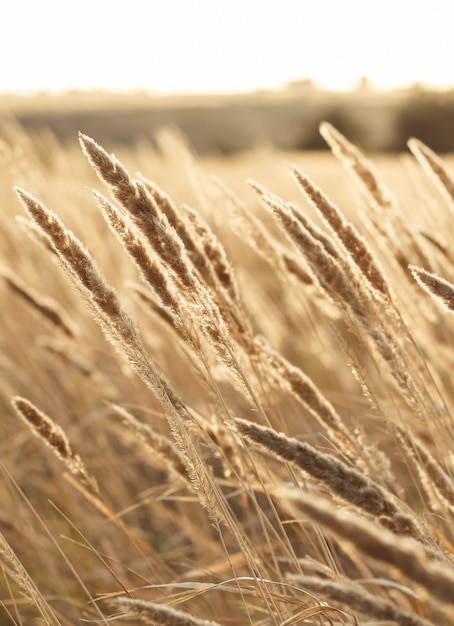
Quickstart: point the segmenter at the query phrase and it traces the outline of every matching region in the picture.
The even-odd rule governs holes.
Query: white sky
[[[378,88],[392,87],[420,80],[436,86],[454,85],[454,0],[70,0],[2,0],[0,48],[0,92],[79,89],[148,89],[160,91],[225,91],[277,86],[293,79],[309,77],[329,88],[350,88],[366,74]]]

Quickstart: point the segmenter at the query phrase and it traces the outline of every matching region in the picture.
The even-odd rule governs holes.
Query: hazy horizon
[[[112,87],[78,87],[55,89],[15,90],[17,91],[0,90],[0,97],[39,97],[46,96],[53,97],[74,95],[83,96],[97,95],[102,96],[121,96],[136,95],[164,97],[177,97],[218,96],[253,95],[263,93],[276,94],[300,90],[304,90],[330,94],[350,94],[367,92],[379,95],[414,89],[418,88],[426,91],[437,92],[445,92],[454,90],[454,84],[444,85],[439,85],[417,80],[388,87],[380,87],[375,85],[369,77],[365,76],[359,78],[356,84],[346,88],[325,86],[310,77],[294,78],[285,83],[277,84],[271,84],[247,89],[229,90],[225,89],[192,91],[172,90],[163,90],[147,88],[127,88],[123,89]]]

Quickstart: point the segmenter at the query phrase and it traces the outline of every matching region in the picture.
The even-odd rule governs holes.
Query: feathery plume
[[[78,455],[74,454],[65,433],[62,428],[55,424],[53,420],[24,398],[17,396],[13,398],[12,403],[17,413],[22,419],[31,429],[35,435],[39,437],[48,447],[52,449],[56,456],[63,461],[70,471],[81,478],[90,488],[96,492],[98,491],[95,479],[89,475],[83,463]]]
[[[373,289],[383,295],[388,300],[392,300],[388,284],[384,276],[365,241],[354,226],[347,221],[336,205],[329,200],[327,196],[298,169],[294,166],[293,175],[303,193],[310,203],[318,212],[329,226],[345,250]]]
[[[353,176],[374,207],[380,209],[393,209],[395,206],[395,202],[390,193],[381,180],[379,175],[375,167],[370,160],[365,157],[359,149],[350,142],[333,126],[326,121],[321,123],[319,128],[321,134],[331,148],[333,153]]]
[[[420,541],[425,542],[423,533],[414,517],[404,512],[398,505],[394,497],[382,487],[361,472],[349,466],[332,455],[317,450],[309,444],[289,437],[269,427],[261,425],[242,419],[236,418],[235,422],[240,432],[249,439],[259,444],[283,460],[288,461],[328,487],[333,493],[361,509],[369,515],[378,518],[381,522],[386,523],[384,518],[397,534],[411,536]]]
[[[434,624],[412,612],[398,606],[393,602],[371,593],[353,581],[339,582],[301,575],[293,575],[288,577],[288,581],[298,585],[305,591],[309,591],[327,600],[336,602],[348,607],[352,610],[375,619],[395,622],[400,626],[434,626]]]
[[[409,268],[413,276],[419,285],[421,287],[428,293],[440,304],[449,311],[454,312],[454,285],[446,280],[434,274],[416,266],[410,265]]]
[[[187,613],[169,606],[143,600],[125,597],[120,597],[108,600],[108,605],[113,609],[121,612],[121,615],[125,617],[135,617],[148,624],[167,626],[221,626],[216,622],[197,618]]]
[[[145,236],[151,246],[173,273],[184,289],[193,289],[197,287],[196,280],[183,243],[170,223],[166,215],[161,211],[145,185],[142,181],[133,179],[117,158],[109,154],[90,137],[80,134],[80,141],[82,149],[101,180],[105,183],[114,197],[128,213],[135,224]]]
[[[421,141],[415,138],[411,138],[408,142],[408,146],[424,170],[429,176],[447,202],[449,207],[454,211],[454,180],[443,160],[437,154]]]

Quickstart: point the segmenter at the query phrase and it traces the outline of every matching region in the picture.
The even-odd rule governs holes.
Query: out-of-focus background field
[[[0,96],[0,116],[13,115],[28,132],[41,133],[51,130],[63,143],[71,143],[80,129],[107,145],[124,144],[152,139],[156,130],[164,125],[175,125],[184,133],[199,154],[214,153],[229,154],[250,149],[260,145],[269,145],[286,150],[304,150],[327,149],[318,132],[318,125],[323,120],[329,121],[364,149],[373,152],[389,152],[404,151],[408,137],[416,136],[441,153],[454,150],[454,91],[435,91],[418,84],[390,91],[376,91],[365,78],[354,91],[337,92],[320,89],[310,80],[297,81],[282,88],[235,94],[199,94],[161,95],[150,92],[110,93],[71,92],[60,95]]]

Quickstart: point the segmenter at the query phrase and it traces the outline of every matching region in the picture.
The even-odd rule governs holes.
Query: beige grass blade
[[[36,311],[57,330],[72,339],[76,338],[78,334],[76,326],[70,319],[68,315],[58,304],[53,298],[43,296],[43,295],[24,281],[15,273],[11,270],[5,267],[0,267],[0,276],[3,278],[10,289],[21,297],[32,309]]]

